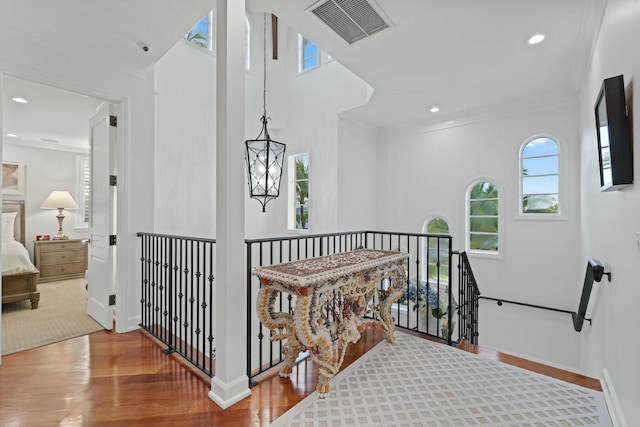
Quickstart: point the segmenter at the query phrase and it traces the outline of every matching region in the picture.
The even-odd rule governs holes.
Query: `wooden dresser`
[[[35,265],[40,272],[37,281],[39,283],[76,278],[84,277],[88,266],[88,244],[86,239],[70,239],[68,240],[60,240],[34,241],[34,251]]]

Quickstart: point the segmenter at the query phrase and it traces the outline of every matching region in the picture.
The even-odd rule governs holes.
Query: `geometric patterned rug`
[[[86,278],[75,279],[37,284],[41,294],[39,308],[32,310],[29,301],[16,302],[2,305],[2,354],[5,355],[49,344],[103,330],[104,328],[87,314],[87,303]]]
[[[458,427],[471,426],[516,426],[537,427],[566,426],[597,426],[610,427],[611,423],[603,393],[492,360],[451,347],[409,335],[396,330],[396,344],[383,341],[332,379],[332,391],[323,400],[314,392],[272,423],[270,427],[292,427],[385,426],[403,427],[416,426]]]

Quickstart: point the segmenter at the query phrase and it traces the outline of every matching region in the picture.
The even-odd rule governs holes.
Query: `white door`
[[[115,295],[115,245],[110,243],[110,236],[115,234],[115,215],[116,185],[110,185],[110,175],[115,176],[116,131],[112,118],[115,119],[114,106],[105,102],[90,121],[90,141],[91,196],[89,225],[90,231],[88,287],[88,302],[87,313],[107,329],[113,329],[113,321],[112,310],[109,303],[110,295]]]

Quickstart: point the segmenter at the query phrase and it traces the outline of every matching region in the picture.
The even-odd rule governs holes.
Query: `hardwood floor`
[[[160,427],[193,426],[266,426],[313,391],[317,380],[317,370],[312,361],[303,361],[295,368],[291,379],[281,379],[275,371],[263,375],[258,386],[252,388],[251,396],[223,411],[207,396],[210,379],[189,369],[177,355],[166,356],[160,351],[164,348],[146,333],[140,330],[124,334],[102,331],[90,335],[3,357],[0,369],[0,425],[7,427],[66,426],[148,426]],[[483,349],[464,343],[462,349],[597,390],[601,387],[597,380],[530,362],[525,360]],[[358,343],[350,346],[343,368],[350,364],[382,339],[381,332],[369,330]]]

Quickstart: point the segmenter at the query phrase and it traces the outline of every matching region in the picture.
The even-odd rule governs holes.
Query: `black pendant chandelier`
[[[265,13],[264,22],[264,58],[263,97],[263,115],[260,119],[262,123],[262,128],[260,133],[256,139],[245,141],[246,147],[246,158],[249,182],[250,197],[258,200],[262,205],[263,213],[266,209],[266,205],[269,201],[278,197],[284,161],[286,145],[271,139],[267,127],[268,118],[266,110],[266,15]]]

